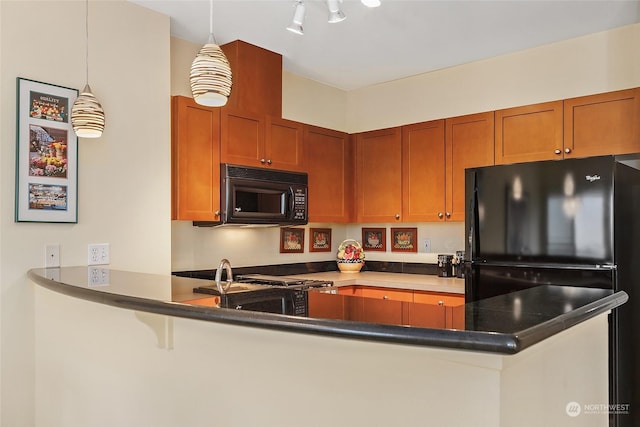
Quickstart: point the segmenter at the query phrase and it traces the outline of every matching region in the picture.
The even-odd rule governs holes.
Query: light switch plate
[[[45,246],[45,268],[53,268],[60,267],[60,244],[49,244]]]

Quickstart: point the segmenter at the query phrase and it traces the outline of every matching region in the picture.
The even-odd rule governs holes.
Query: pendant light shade
[[[70,119],[73,129],[78,137],[91,138],[97,138],[101,136],[105,125],[105,121],[104,110],[92,92],[90,86],[86,84],[80,95],[76,100],[72,106]]]
[[[230,95],[232,83],[232,75],[229,63],[223,51],[216,43],[213,34],[213,0],[210,0],[210,34],[208,42],[201,48],[192,64],[190,74],[190,83],[192,92],[195,102],[201,105],[215,107],[225,106]]]
[[[192,92],[195,102],[201,105],[217,107],[226,105],[227,100],[230,95],[232,83],[232,76],[230,66],[228,60],[219,46],[211,41],[201,48],[193,62],[191,67],[190,78],[190,83]]]

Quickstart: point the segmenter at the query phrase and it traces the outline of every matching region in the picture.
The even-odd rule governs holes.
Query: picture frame
[[[417,252],[418,244],[417,228],[391,228],[391,250],[397,252]]]
[[[78,90],[56,85],[18,77],[17,83],[16,170],[15,212],[15,222],[26,222],[78,223],[77,187],[78,167],[78,150],[77,137],[72,127],[69,115],[70,109],[78,95]]]
[[[363,249],[367,251],[379,251],[386,252],[386,228],[368,228],[362,227],[362,235]]]
[[[304,253],[304,242],[305,228],[292,228],[284,227],[280,229],[280,253]]]
[[[310,228],[309,251],[312,252],[331,252],[332,232],[332,228]]]

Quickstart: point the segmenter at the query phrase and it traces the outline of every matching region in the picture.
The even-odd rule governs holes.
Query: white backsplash
[[[438,253],[452,254],[464,248],[464,223],[347,224],[310,224],[305,227],[304,253],[293,253],[283,254],[279,253],[280,235],[280,227],[259,227],[253,228],[228,226],[222,227],[194,227],[190,221],[172,221],[172,271],[211,269],[216,268],[221,258],[228,258],[232,265],[238,267],[260,265],[282,264],[333,260],[341,241],[348,238],[362,241],[361,227],[387,227],[387,252],[366,251],[366,260],[429,263],[436,263]],[[391,227],[416,227],[418,232],[419,253],[391,252],[389,244]],[[309,228],[332,228],[332,252],[309,252]],[[431,239],[431,252],[425,252],[423,246],[424,239]]]

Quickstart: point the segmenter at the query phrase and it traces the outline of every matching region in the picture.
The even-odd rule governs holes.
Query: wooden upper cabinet
[[[396,222],[402,219],[402,180],[401,127],[392,128],[360,133],[356,135],[356,183],[357,193],[356,222]]]
[[[220,109],[201,106],[195,103],[193,99],[181,96],[174,96],[172,102],[172,218],[178,220],[213,221],[219,221],[220,199],[220,155],[219,148],[220,126]]]
[[[220,142],[221,158],[222,163],[226,163],[257,167],[263,166],[260,160],[264,158],[265,130],[265,119],[263,115],[244,111],[225,108],[221,113],[221,138]]]
[[[305,163],[303,152],[304,151],[303,136],[303,126],[301,123],[276,117],[267,116],[266,123],[266,135],[264,149],[264,156],[259,160],[262,164],[262,158],[266,159],[266,164],[275,169],[282,169],[296,171],[303,171]]]
[[[446,186],[446,196],[445,221],[464,221],[466,208],[465,203],[465,169],[474,167],[489,166],[494,164],[494,112],[485,112],[446,119]]]
[[[285,170],[300,171],[304,169],[303,142],[303,125],[297,122],[236,109],[224,108],[221,112],[221,162],[254,167],[266,167]]]
[[[433,221],[440,221],[439,215],[443,217],[445,208],[445,120],[440,120],[402,126],[402,145],[403,209],[402,220],[406,222]]]
[[[336,131],[313,126],[305,125],[303,141],[309,191],[308,202],[309,216],[309,222],[334,222],[341,223],[350,222],[353,218],[354,170],[353,158],[354,154],[354,146],[348,134]]]
[[[278,54],[242,41],[236,41],[222,45],[221,48],[229,61],[232,74],[232,86],[231,93],[225,108],[239,109],[249,112],[281,117],[282,113],[282,56]]]
[[[640,152],[640,88],[631,89],[564,100],[564,143],[565,157],[582,157],[613,154],[624,154]]]
[[[495,164],[503,164],[544,160],[561,159],[563,152],[563,101],[550,102],[495,111]]]

